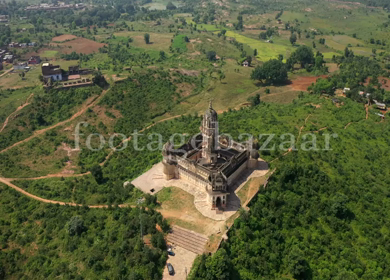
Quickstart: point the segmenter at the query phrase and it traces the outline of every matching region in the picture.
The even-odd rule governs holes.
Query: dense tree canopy
[[[261,66],[256,67],[253,71],[251,75],[252,79],[261,81],[265,80],[267,82],[265,83],[280,84],[286,82],[287,78],[287,67],[282,61],[274,59],[266,62]]]

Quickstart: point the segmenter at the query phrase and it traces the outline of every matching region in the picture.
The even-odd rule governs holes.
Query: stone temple
[[[204,190],[207,194],[207,199],[212,210],[216,209],[221,210],[225,209],[227,205],[227,197],[236,181],[247,168],[255,168],[257,164],[259,156],[258,152],[253,148],[251,143],[241,144],[233,141],[225,137],[219,136],[218,116],[211,103],[204,115],[200,129],[201,133],[193,137],[190,141],[179,148],[175,149],[173,143],[169,142],[165,144],[162,151],[163,157],[163,172],[166,180],[179,179],[183,179]]]

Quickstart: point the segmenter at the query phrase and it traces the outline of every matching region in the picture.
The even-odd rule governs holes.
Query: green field
[[[53,58],[57,56],[58,52],[59,51],[49,50],[45,50],[42,54],[41,52],[41,57],[49,58]]]
[[[269,43],[244,36],[232,31],[227,31],[226,36],[236,39],[238,42],[249,45],[253,49],[257,49],[258,53],[257,58],[262,61],[266,61],[277,58],[280,53],[285,57],[288,57],[291,52],[294,48],[291,46],[287,46],[273,43]]]
[[[175,49],[180,49],[182,51],[186,51],[187,49],[186,43],[185,40],[186,35],[178,35],[177,37],[176,35],[173,41],[172,46]]]

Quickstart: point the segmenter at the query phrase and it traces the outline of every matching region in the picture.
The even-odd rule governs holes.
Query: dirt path
[[[11,182],[13,180],[0,177],[0,182],[3,183],[17,191],[33,199],[44,203],[51,204],[56,204],[64,206],[66,205],[75,207],[79,207],[86,206],[90,208],[107,208],[111,206],[109,205],[86,205],[69,202],[65,202],[53,200],[45,199],[38,196],[32,194],[15,185]],[[117,206],[121,208],[130,207],[134,208],[136,206],[126,204],[122,204]],[[115,205],[110,205],[113,206]]]
[[[297,139],[297,144],[299,140],[301,135],[302,131],[304,128],[308,120],[311,115],[310,113],[306,118],[304,124],[300,127],[299,132]],[[274,162],[287,155],[292,151],[292,148],[289,149],[289,150],[277,158],[273,159],[270,163]]]
[[[25,107],[30,104],[30,99],[34,96],[33,92],[26,100],[25,103],[20,106],[13,112],[7,117],[4,123],[2,128],[0,129],[0,133],[4,130],[7,125],[10,118],[16,113],[21,110]]]
[[[6,71],[2,74],[0,76],[1,77],[9,73],[14,69],[12,68]]]
[[[54,125],[40,130],[34,131],[33,135],[21,141],[17,142],[1,151],[0,152],[1,153],[3,153],[14,147],[15,147],[23,143],[27,142],[36,137],[48,131],[57,127],[65,124],[75,119],[83,114],[90,108],[98,103],[106,93],[107,91],[108,90],[104,90],[95,100],[88,104],[84,105],[82,109],[81,109],[77,112],[70,118]]]
[[[369,115],[369,108],[367,104],[365,105],[366,115],[366,121],[368,119]]]

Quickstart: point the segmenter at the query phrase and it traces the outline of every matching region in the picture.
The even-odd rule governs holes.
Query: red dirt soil
[[[77,36],[69,34],[64,34],[66,35],[62,35],[55,37],[53,37],[52,40],[54,42],[63,42],[67,40],[69,40],[76,39],[77,37]]]
[[[382,86],[381,88],[386,90],[389,91],[390,91],[390,78],[380,77],[378,78],[379,84],[380,82]],[[370,80],[370,78],[368,78],[365,83],[366,87],[369,84]]]
[[[58,44],[61,48],[60,52],[65,54],[69,54],[73,52],[86,54],[90,54],[96,52],[98,52],[99,48],[100,48],[106,45],[105,44],[96,42],[95,41],[84,38],[79,38],[63,43],[51,43],[52,46],[57,46]]]
[[[323,76],[309,77],[300,77],[294,80],[292,80],[290,85],[289,85],[293,90],[300,91],[307,91],[307,88],[313,83],[315,83],[318,78],[324,78],[328,77],[325,75],[321,75]]]

